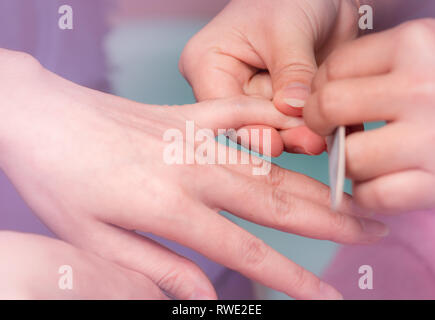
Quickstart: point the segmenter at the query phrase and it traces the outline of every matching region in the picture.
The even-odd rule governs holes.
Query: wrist
[[[29,118],[21,115],[29,104],[30,106],[32,90],[29,90],[28,82],[39,83],[38,76],[43,69],[37,60],[26,53],[2,49],[0,47],[0,141],[0,168],[2,168],[6,157],[9,152],[10,148],[13,144],[13,139],[20,131],[19,119],[27,120],[28,125]]]

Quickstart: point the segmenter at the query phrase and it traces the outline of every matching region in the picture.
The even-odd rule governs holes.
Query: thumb
[[[305,103],[311,92],[311,86],[317,67],[314,49],[314,45],[311,40],[306,37],[292,37],[291,43],[287,42],[281,43],[276,48],[271,51],[272,53],[268,62],[268,68],[271,75],[274,95],[273,101],[277,109],[286,115],[297,116],[302,116]]]
[[[302,127],[304,123],[302,118],[289,117],[278,111],[274,106],[270,100],[243,96],[229,98],[203,101],[196,104],[182,106],[178,108],[178,112],[186,119],[194,119],[200,128],[209,128],[213,130],[215,134],[219,134],[219,129],[234,129],[238,134],[242,135],[247,132],[249,139],[240,141],[236,139],[242,146],[265,155],[275,157],[280,155],[283,150],[283,143],[278,130],[288,129]],[[270,140],[261,140],[266,138]]]
[[[317,70],[314,40],[299,32],[291,32],[285,37],[280,38],[289,40],[274,42],[276,45],[270,46],[271,50],[266,62],[271,76],[273,91],[273,102],[276,108],[283,114],[295,117],[302,117],[305,101],[310,97],[313,79]],[[285,130],[281,130],[280,134],[286,151],[294,153],[301,153],[313,155],[322,153],[325,148],[325,143],[323,138],[312,133],[308,128],[302,126]]]

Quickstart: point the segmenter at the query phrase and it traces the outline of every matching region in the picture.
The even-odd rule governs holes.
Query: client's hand
[[[258,165],[226,164],[169,164],[173,160],[185,160],[183,153],[177,158],[176,141],[188,149],[198,146],[183,134],[187,121],[194,119],[197,133],[199,128],[236,128],[258,124],[284,129],[292,124],[292,120],[275,109],[270,101],[245,98],[209,101],[180,107],[149,106],[78,86],[45,70],[30,56],[3,50],[0,54],[0,120],[0,164],[30,206],[56,234],[79,247],[90,250],[109,260],[147,276],[159,287],[177,298],[215,298],[215,292],[210,282],[196,265],[133,231],[138,230],[167,238],[194,249],[211,259],[275,289],[297,298],[336,298],[340,296],[335,290],[258,239],[219,214],[222,209],[258,224],[310,237],[346,243],[372,243],[385,234],[385,226],[375,221],[350,216],[349,198],[341,211],[336,213],[329,211],[329,188],[308,177],[272,166],[269,174],[253,176],[253,169],[268,168],[265,161]],[[170,143],[163,140],[176,132],[182,135]],[[220,147],[228,153],[230,148]]]

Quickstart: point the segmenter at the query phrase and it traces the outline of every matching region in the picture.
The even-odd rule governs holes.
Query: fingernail
[[[290,150],[290,153],[296,154],[300,154],[312,156],[315,155],[315,154],[306,150],[305,148],[301,147],[295,147]]]
[[[322,281],[319,286],[319,295],[318,299],[321,300],[343,300],[343,296],[334,288],[328,284]]]
[[[362,226],[363,231],[367,234],[376,236],[383,237],[387,236],[389,233],[389,228],[385,224],[375,220],[365,219],[359,219],[360,222]]]
[[[282,100],[288,105],[294,108],[303,108],[310,93],[310,89],[307,85],[300,83],[292,83],[285,88],[283,92],[284,97],[286,97]]]

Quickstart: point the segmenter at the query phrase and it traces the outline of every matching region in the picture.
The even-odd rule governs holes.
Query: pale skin
[[[218,214],[218,210],[225,210],[250,221],[281,230],[315,238],[345,243],[372,243],[386,235],[387,229],[383,224],[366,218],[352,216],[351,199],[347,198],[339,212],[329,211],[329,187],[308,177],[273,166],[268,176],[253,176],[251,165],[167,165],[162,160],[163,150],[167,144],[162,137],[167,128],[184,128],[186,119],[194,119],[199,128],[238,128],[260,123],[276,128],[285,129],[292,125],[292,119],[277,111],[270,101],[245,97],[208,101],[197,104],[177,107],[153,106],[142,104],[82,87],[61,78],[44,69],[36,60],[26,54],[0,50],[1,79],[0,94],[7,103],[0,106],[0,165],[28,204],[59,237],[81,249],[85,249],[124,268],[135,271],[146,277],[162,290],[179,299],[215,299],[216,295],[212,285],[202,271],[192,262],[137,234],[134,230],[147,232],[176,241],[197,251],[209,258],[268,286],[296,298],[307,299],[335,299],[341,297],[337,291],[244,230]],[[148,296],[161,297],[152,292]]]
[[[435,61],[433,57],[435,50],[435,19],[425,19],[405,23],[395,28],[359,39],[343,46],[334,52],[319,69],[314,81],[314,93],[309,99],[304,110],[304,118],[309,127],[320,135],[329,135],[337,125],[350,125],[373,121],[387,121],[387,126],[373,131],[352,133],[346,139],[347,176],[355,182],[353,193],[355,202],[365,210],[387,213],[397,213],[405,211],[430,209],[435,207],[434,193],[435,185],[435,153],[433,147],[435,136],[434,124],[435,120],[435,74]]]
[[[80,250],[71,245],[61,241],[37,235],[3,231],[0,234],[0,284],[0,299],[82,299],[168,299],[154,282],[142,274],[119,266],[87,251]],[[68,270],[72,287],[67,289],[63,286],[59,286],[59,281],[66,272],[61,269],[62,265],[72,268]]]

